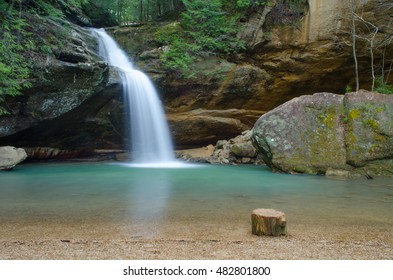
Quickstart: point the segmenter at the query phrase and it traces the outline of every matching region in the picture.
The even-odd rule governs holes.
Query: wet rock
[[[115,155],[115,159],[118,161],[125,162],[130,162],[132,157],[131,158],[131,154],[129,153],[119,153]]]
[[[342,170],[330,168],[328,168],[325,174],[325,175],[329,177],[344,178],[351,178],[351,172],[347,170]]]
[[[5,147],[0,147],[0,170],[11,170],[18,164],[26,159],[27,155],[24,149],[20,148],[16,148],[11,146],[3,146]]]
[[[59,160],[65,160],[79,158],[87,156],[91,156],[93,153],[93,151],[85,150],[64,150],[48,147],[33,147],[31,148],[27,147],[25,149],[28,156],[29,160],[50,160],[54,159]]]

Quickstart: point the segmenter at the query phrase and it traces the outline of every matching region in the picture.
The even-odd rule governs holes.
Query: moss
[[[337,124],[336,119],[337,119],[337,115],[335,111],[330,111],[332,112],[329,112],[325,119],[325,123],[328,128],[331,129],[335,128]]]
[[[366,123],[371,127],[374,129],[378,129],[380,124],[379,123],[379,122],[373,119],[368,119]]]
[[[375,134],[374,139],[378,142],[386,142],[388,139],[388,137],[384,135],[379,134]]]
[[[381,107],[379,107],[375,109],[375,112],[379,114],[385,112],[386,110],[385,106]]]
[[[353,132],[352,130],[349,134],[349,135],[348,139],[350,143],[352,146],[357,143],[358,139],[357,138]]]
[[[361,110],[357,109],[354,109],[350,111],[349,114],[350,118],[355,119],[359,118],[360,117],[362,113]]]

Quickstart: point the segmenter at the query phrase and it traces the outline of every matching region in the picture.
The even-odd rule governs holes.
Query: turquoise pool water
[[[14,227],[16,236],[27,237],[42,226],[53,227],[53,232],[47,232],[48,236],[63,234],[75,236],[97,235],[101,238],[126,237],[153,238],[170,235],[174,238],[179,238],[207,234],[234,237],[249,231],[248,225],[250,212],[256,208],[273,208],[286,212],[289,227],[293,224],[301,225],[312,224],[329,227],[356,226],[368,225],[393,229],[393,178],[339,180],[318,176],[275,174],[265,167],[257,166],[239,166],[195,165],[184,168],[140,168],[107,163],[56,163],[52,164],[21,164],[11,172],[1,172],[0,177],[0,221],[3,229],[8,228],[7,233],[2,233],[0,227],[0,234],[10,235],[10,229]]]

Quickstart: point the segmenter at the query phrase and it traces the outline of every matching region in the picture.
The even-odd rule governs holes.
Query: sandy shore
[[[55,240],[0,241],[0,259],[6,259],[96,259],[188,259],[389,259],[393,258],[392,245],[384,242],[357,242],[322,240],[308,240],[293,238],[260,238],[253,241],[193,240],[165,240],[143,241],[109,240],[104,241],[84,240],[61,241]]]
[[[1,228],[2,237],[0,241],[0,259],[116,259],[238,259],[360,259],[393,259],[393,234],[391,226],[383,227],[353,226],[343,227],[312,227],[308,229],[302,225],[294,226],[289,230],[288,235],[279,237],[263,237],[253,236],[249,230],[245,229],[225,234],[225,227],[223,234],[209,233],[207,229],[189,227],[190,231],[184,234],[175,234],[169,231],[159,237],[146,238],[145,236],[135,235],[126,236],[115,232],[112,237],[106,232],[101,232],[99,227],[94,229],[90,227],[89,231],[82,234],[82,229],[77,233],[72,234],[69,226],[63,229],[57,228],[54,232],[54,227],[46,227],[41,225],[34,230],[27,228],[23,231],[19,231],[14,227],[7,226]]]

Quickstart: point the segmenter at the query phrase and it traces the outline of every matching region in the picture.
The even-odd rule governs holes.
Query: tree
[[[165,65],[171,70],[178,71],[183,75],[190,77],[194,75],[191,69],[193,64],[199,57],[209,55],[226,55],[237,52],[244,49],[245,42],[237,38],[237,16],[227,12],[224,8],[223,1],[219,0],[206,1],[200,0],[184,0],[185,10],[182,14],[180,24],[168,26],[159,30],[156,34],[156,40],[164,46],[167,46],[166,50],[161,58]]]
[[[359,75],[357,55],[356,46],[356,28],[355,17],[356,7],[355,0],[351,0],[351,26],[352,46],[352,50],[355,67],[355,74],[356,88],[356,92],[360,91],[359,90]]]
[[[237,32],[236,24],[237,18],[230,15],[223,9],[222,0],[212,0],[208,2],[197,0],[192,1],[188,0],[183,0],[187,10],[182,15],[182,21],[181,23],[185,31],[192,40],[204,50],[215,51],[221,53],[228,53],[235,52],[243,48],[244,46],[243,42],[237,39],[235,35]]]
[[[115,16],[118,24],[125,24],[129,22],[133,22],[137,21],[142,22],[159,20],[171,14],[172,13],[179,14],[182,9],[183,5],[182,0],[116,0],[114,1],[110,0],[89,0],[89,4],[84,6],[94,5],[102,8],[101,13],[104,11]]]
[[[388,1],[381,0],[374,8],[373,13],[364,12],[365,6],[366,5],[355,0],[351,0],[350,5],[348,8],[350,13],[350,27],[351,43],[347,44],[351,46],[354,61],[356,88],[357,93],[359,90],[359,63],[358,58],[362,49],[366,48],[369,54],[370,64],[371,82],[370,87],[373,92],[378,84],[379,89],[381,85],[385,84],[386,80],[385,76],[389,77],[391,66],[386,73],[385,65],[389,58],[385,55],[392,55],[393,25],[393,21],[391,17],[386,20],[380,20],[378,15],[387,14],[393,10],[393,4]]]

